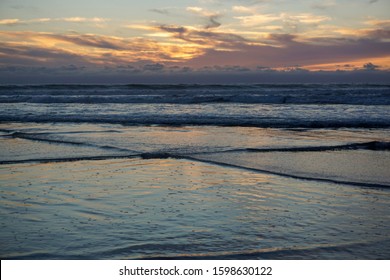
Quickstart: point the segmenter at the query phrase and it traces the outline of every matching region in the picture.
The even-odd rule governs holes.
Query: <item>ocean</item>
[[[133,84],[129,85],[4,85],[0,86],[0,237],[0,258],[5,259],[390,259],[390,85],[358,84],[243,84],[226,85],[168,84],[154,85]]]

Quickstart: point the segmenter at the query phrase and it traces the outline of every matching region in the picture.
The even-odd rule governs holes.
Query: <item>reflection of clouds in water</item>
[[[300,258],[360,258],[363,251],[365,258],[385,258],[388,251],[383,249],[384,233],[388,231],[386,220],[386,191],[296,180],[185,160],[165,159],[131,160],[117,160],[25,165],[20,165],[14,170],[19,174],[7,179],[7,186],[2,192],[2,206],[9,214],[2,217],[3,229],[1,235],[6,237],[9,232],[15,232],[18,242],[9,241],[7,249],[3,248],[1,253],[3,257],[19,257],[32,253],[31,258],[46,258],[34,254],[34,247],[43,250],[48,258],[126,258],[196,256],[222,257],[232,255],[253,258],[271,254],[275,258],[295,257]],[[43,171],[46,175],[46,181],[39,176]],[[375,256],[369,252],[374,247],[376,251]],[[18,192],[8,192],[17,186]],[[360,253],[354,256],[355,248]],[[10,223],[11,219],[19,223]]]

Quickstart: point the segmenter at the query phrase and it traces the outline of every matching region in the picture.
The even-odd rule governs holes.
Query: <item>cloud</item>
[[[203,47],[211,47],[219,45],[223,45],[226,46],[234,44],[238,42],[244,42],[249,41],[241,36],[232,33],[211,31],[207,30],[201,30],[193,28],[191,29],[180,26],[171,26],[161,25],[156,27],[158,30],[163,31],[170,33],[173,37],[181,40],[198,44]]]
[[[261,25],[275,21],[279,20],[282,18],[280,16],[272,14],[254,14],[256,15],[240,16],[234,18],[237,19],[238,19],[243,26],[250,27]]]
[[[116,50],[126,50],[127,44],[123,40],[105,36],[92,35],[82,34],[67,35],[55,34],[47,34],[46,37],[52,38],[63,41],[69,42],[77,45],[84,46],[107,49]]]
[[[233,6],[232,9],[233,12],[241,13],[246,14],[252,14],[253,12],[253,8],[249,7],[241,6]]]
[[[390,28],[390,20],[384,20],[373,19],[366,21],[363,23],[370,25],[385,27]]]
[[[0,20],[0,25],[14,26],[15,25],[23,25],[39,23],[61,22],[76,23],[95,23],[95,24],[108,22],[111,19],[95,17],[91,18],[79,17],[68,17],[66,18],[37,18],[28,20],[12,19],[4,19]]]
[[[304,13],[306,14],[290,15],[283,15],[284,18],[292,19],[297,21],[301,23],[310,24],[317,24],[325,21],[329,21],[331,18],[326,16],[320,15],[322,16],[310,14],[308,13]]]
[[[374,71],[378,69],[379,68],[381,67],[377,65],[372,64],[374,63],[368,62],[370,63],[367,63],[363,65],[363,69],[369,71]]]
[[[82,34],[75,32],[68,34],[57,34],[53,33],[20,31],[16,32],[0,32],[0,37],[9,38],[14,40],[18,40],[27,43],[28,41],[28,45],[36,44],[40,46],[45,45],[57,45],[62,42],[67,42],[75,45],[82,46],[98,48],[114,50],[122,50],[128,47],[129,42],[122,38],[90,34]]]
[[[243,3],[241,5],[254,6],[258,5],[258,4],[275,1],[276,0],[200,0],[200,2],[218,4],[224,4],[227,2],[234,2],[234,4],[239,5],[240,5],[239,3]],[[238,3],[236,2],[240,2]]]
[[[363,22],[370,27],[367,29],[360,30],[359,34],[360,33],[363,36],[373,39],[379,39],[385,40],[390,39],[390,20],[383,20],[373,19]]]
[[[68,71],[76,71],[78,72],[83,70],[87,68],[84,66],[77,66],[73,64],[68,64],[70,65],[65,65],[60,67],[61,70]]]
[[[200,16],[205,19],[206,19],[207,22],[204,27],[207,29],[216,28],[222,25],[221,24],[218,20],[221,16],[219,13],[214,13],[199,7],[187,7],[186,10],[190,12]]]
[[[390,42],[384,42],[373,39],[365,39],[351,40],[331,38],[313,38],[309,41],[300,41],[299,36],[288,34],[272,34],[267,38],[277,45],[262,45],[242,42],[237,42],[231,46],[234,51],[221,51],[217,48],[211,49],[207,49],[203,55],[192,59],[188,63],[194,66],[198,66],[210,64],[223,65],[228,63],[248,66],[261,65],[269,67],[289,67],[297,65],[307,66],[316,64],[344,62],[367,58],[377,58],[389,56]]]
[[[25,25],[35,23],[42,23],[47,22],[60,21],[60,19],[42,18],[38,18],[29,20],[11,19],[6,19],[0,20],[0,25],[6,25],[10,26],[17,25]]]
[[[0,25],[9,25],[7,26],[17,25],[23,23],[18,19],[4,19],[0,20]]]
[[[63,18],[53,19],[53,21],[62,21],[66,22],[83,23],[89,22],[96,23],[101,23],[109,21],[109,19],[105,18],[93,17],[93,18],[75,17],[69,17],[67,18]]]
[[[378,0],[370,0],[369,3],[371,4],[373,4],[380,1]]]
[[[204,27],[207,29],[213,28],[217,28],[217,27],[221,26],[221,23],[216,20],[219,18],[219,15],[214,15],[209,17],[209,23]]]
[[[376,29],[372,30],[365,31],[367,37],[375,39],[390,39],[390,30],[380,29]]]
[[[204,12],[203,8],[197,7],[187,7],[186,10],[192,12],[197,13],[204,14]]]
[[[91,34],[71,33],[65,34],[30,32],[0,32],[0,37],[6,42],[13,42],[3,44],[0,50],[1,64],[18,65],[36,63],[43,65],[49,65],[66,60],[66,65],[72,64],[77,65],[83,64],[88,65],[125,65],[139,61],[150,61],[150,64],[185,63],[189,66],[197,68],[206,65],[238,65],[246,68],[258,65],[270,67],[276,67],[301,65],[303,66],[327,63],[347,63],[354,60],[367,58],[368,61],[373,58],[389,56],[390,43],[382,38],[389,38],[389,31],[366,31],[364,37],[351,39],[332,37],[310,38],[288,33],[272,33],[259,40],[249,40],[234,33],[223,32],[212,29],[201,29],[172,25],[161,25],[151,27],[153,31],[158,31],[167,35],[167,41],[161,42],[154,40],[138,38],[124,38]]]
[[[76,33],[64,34],[29,32],[10,32],[0,31],[0,38],[14,43],[6,43],[2,45],[3,49],[7,48],[7,51],[0,52],[2,59],[7,59],[7,63],[22,64],[22,59],[27,62],[40,60],[40,64],[47,64],[53,60],[44,58],[47,53],[49,59],[52,53],[74,54],[77,59],[81,57],[83,62],[98,65],[110,65],[114,64],[119,65],[126,64],[137,61],[166,62],[175,62],[187,60],[199,55],[202,50],[192,44],[188,44],[168,43],[169,42],[160,43],[154,40],[139,38],[122,38],[90,34],[84,34]],[[36,57],[28,50],[39,50],[43,51],[42,55]],[[73,63],[73,59],[66,64]],[[19,52],[24,49],[24,54]]]
[[[241,25],[245,27],[250,28],[260,29],[267,30],[268,25],[282,25],[285,32],[296,32],[305,30],[321,24],[326,21],[328,21],[332,18],[326,16],[320,15],[314,15],[309,13],[291,14],[287,13],[273,14],[254,14],[243,16],[239,16],[233,17],[239,20]]]
[[[145,71],[158,72],[162,71],[164,69],[164,65],[160,63],[156,63],[152,64],[146,64],[143,66],[143,70]]]
[[[296,37],[297,39],[297,36],[296,35],[288,34],[281,34],[278,33],[274,34],[269,34],[267,38],[273,41],[277,41],[275,42],[287,44],[293,42]]]
[[[295,24],[314,26],[328,20],[328,17],[308,13],[288,14],[244,15],[245,19],[255,19],[255,23],[285,20],[285,29],[268,29],[263,32],[251,31],[239,33],[234,28],[219,27],[219,15],[199,7],[187,7],[186,10],[206,21],[205,25],[201,26],[157,24],[152,25],[142,24],[133,27],[146,32],[150,39],[138,37],[119,37],[71,32],[63,33],[8,31],[0,31],[0,38],[5,43],[0,50],[0,63],[4,65],[30,65],[35,64],[44,66],[57,64],[81,66],[125,66],[125,68],[114,68],[118,71],[130,71],[126,65],[143,62],[143,66],[135,69],[140,72],[157,72],[174,71],[173,65],[190,69],[197,69],[209,65],[231,65],[223,71],[244,72],[258,65],[271,68],[300,66],[305,67],[324,64],[344,64],[364,59],[382,67],[374,58],[389,56],[389,21],[372,19],[364,22],[369,28],[351,31],[351,35],[340,37],[335,29],[332,36],[316,37],[312,35],[289,32]],[[75,23],[90,22],[102,22],[101,18],[79,18],[61,18],[61,20]],[[34,21],[49,22],[56,19],[41,18]],[[9,20],[3,24],[13,24]],[[266,24],[261,28],[270,26]]]
[[[89,64],[82,55],[77,54],[73,53],[63,50],[47,48],[36,46],[28,46],[8,44],[7,43],[0,46],[0,65],[33,65],[52,66],[60,64],[67,64],[72,63],[76,65],[79,64]]]
[[[159,25],[161,26],[157,26],[157,28],[163,31],[165,31],[169,33],[172,33],[178,35],[183,34],[189,31],[188,30],[188,29],[184,27],[180,26],[170,25]]]
[[[149,11],[160,14],[165,15],[169,15],[171,14],[169,10],[168,9],[164,9],[152,8],[154,9],[150,9]]]
[[[221,83],[225,84],[234,83],[341,83],[359,82],[360,83],[386,83],[390,77],[390,71],[385,71],[379,70],[373,71],[369,71],[362,69],[357,69],[350,71],[311,71],[298,67],[293,67],[281,69],[276,69],[259,66],[259,69],[247,69],[240,66],[213,66],[196,69],[189,67],[182,67],[174,66],[164,67],[164,70],[151,71],[144,65],[136,65],[131,64],[118,67],[82,68],[76,66],[68,65],[56,67],[28,66],[0,66],[0,83],[7,84],[13,83],[17,84],[68,83],[179,83],[196,83],[211,84]]]

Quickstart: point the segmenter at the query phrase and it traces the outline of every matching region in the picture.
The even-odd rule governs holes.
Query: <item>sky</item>
[[[178,0],[92,0],[0,0],[0,83],[186,83],[311,82],[390,82],[390,0],[320,0],[200,0],[196,1]]]

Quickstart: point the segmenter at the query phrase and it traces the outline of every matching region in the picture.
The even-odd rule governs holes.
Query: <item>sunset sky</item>
[[[200,0],[196,1],[178,0],[112,0],[108,1],[98,0],[0,0],[0,83],[47,82],[201,82],[241,81],[262,82],[266,79],[284,81],[317,80],[319,76],[340,82],[345,78],[358,82],[364,77],[382,82],[390,78],[390,1],[386,0],[295,0]]]

